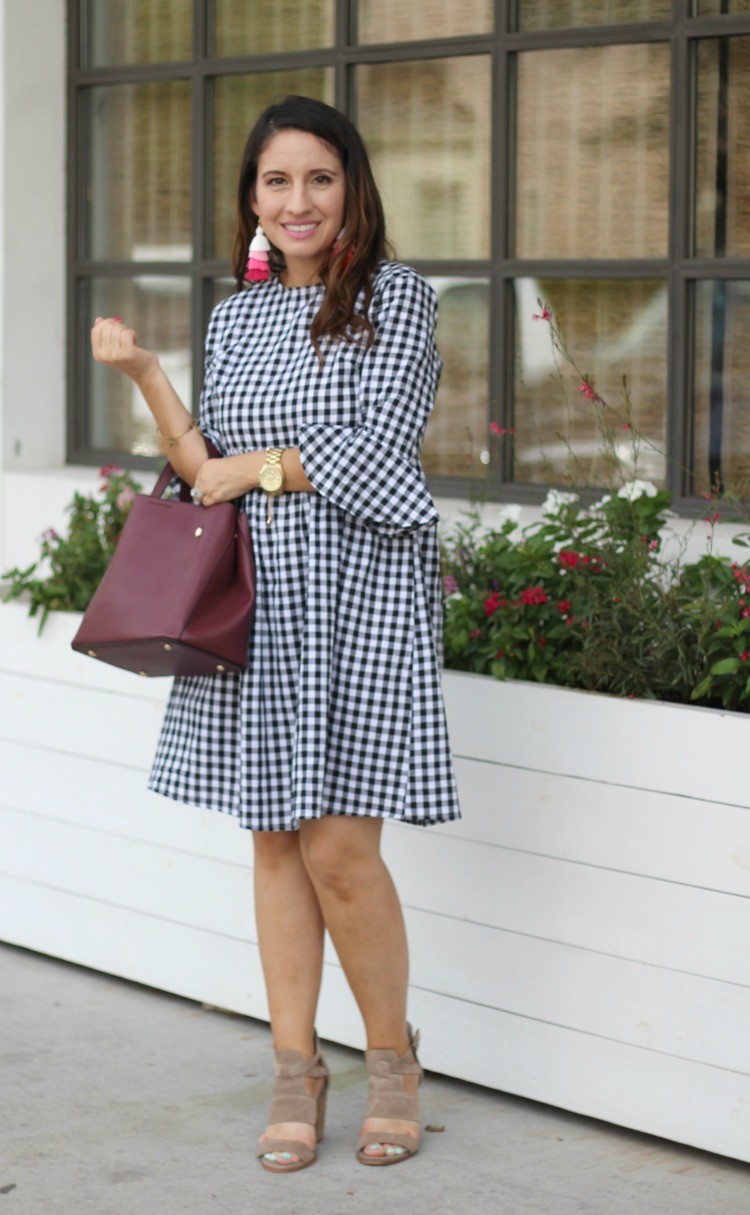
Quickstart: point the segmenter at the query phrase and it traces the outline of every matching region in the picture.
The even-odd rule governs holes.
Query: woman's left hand
[[[250,490],[257,488],[259,471],[266,458],[264,451],[221,458],[208,459],[199,469],[195,483],[195,496],[202,506],[208,507],[221,502],[233,500],[242,496]]]

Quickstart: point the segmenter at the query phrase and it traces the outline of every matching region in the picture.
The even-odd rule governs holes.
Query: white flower
[[[600,511],[608,502],[612,500],[610,494],[605,494],[599,501],[595,503],[590,507],[590,511],[593,513]]]
[[[510,503],[501,507],[498,513],[498,525],[502,528],[506,523],[511,522],[514,529],[520,525],[520,521],[522,510],[522,505]]]
[[[542,506],[542,513],[544,516],[551,517],[557,516],[566,505],[571,505],[579,500],[579,495],[554,489],[550,489],[546,498]]]
[[[618,497],[632,502],[643,496],[651,498],[657,495],[657,488],[650,482],[635,479],[624,484],[618,492]]]

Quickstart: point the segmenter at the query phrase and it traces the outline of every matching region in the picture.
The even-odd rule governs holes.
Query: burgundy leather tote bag
[[[204,509],[191,501],[188,486],[182,481],[179,499],[161,498],[174,473],[167,463],[151,495],[136,495],[109,567],[87,609],[71,647],[76,651],[143,676],[211,674],[244,670],[255,599],[254,562],[247,514],[228,501]]]

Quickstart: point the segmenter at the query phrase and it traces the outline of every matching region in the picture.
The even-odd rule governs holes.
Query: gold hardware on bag
[[[217,672],[225,672],[226,669],[224,665],[220,664],[218,664],[216,670],[217,668]]]
[[[91,649],[87,650],[88,656],[95,657],[97,656],[96,651]]]
[[[163,649],[167,652],[171,652],[172,648],[172,644],[165,643],[163,647]]]
[[[141,670],[137,673],[141,676],[147,676],[148,672],[144,670]]]
[[[196,537],[200,537],[203,533],[203,529],[200,527],[195,530],[195,535]]]

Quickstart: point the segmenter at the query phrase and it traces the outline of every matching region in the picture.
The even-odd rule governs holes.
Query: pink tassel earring
[[[259,222],[249,247],[247,264],[244,278],[246,282],[261,282],[269,280],[270,276],[269,255],[271,246]]]
[[[341,253],[344,248],[343,241],[344,231],[344,227],[342,227],[332,247],[331,253],[331,257],[334,258]],[[355,247],[351,246],[346,251],[343,258],[343,269],[348,268],[354,256]]]

